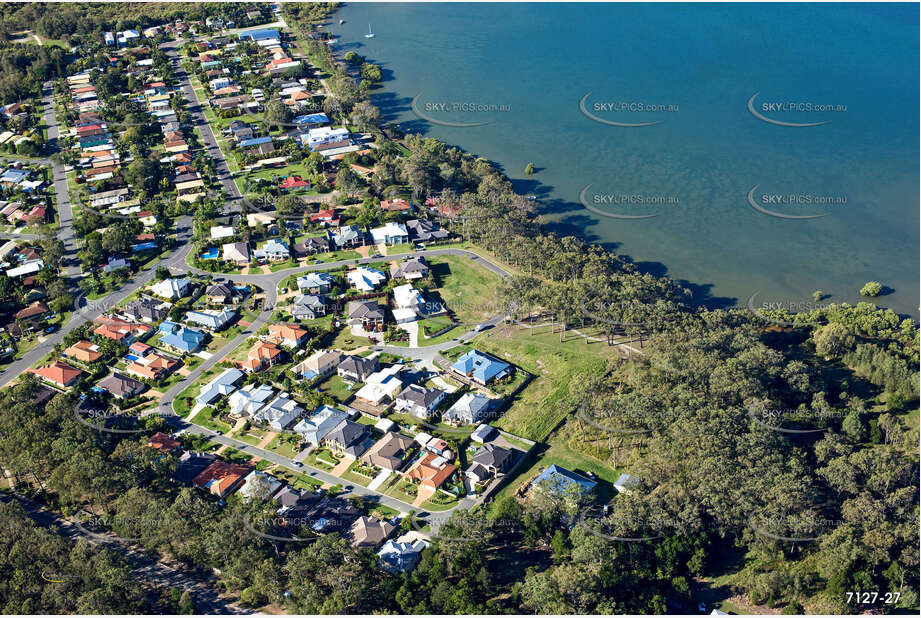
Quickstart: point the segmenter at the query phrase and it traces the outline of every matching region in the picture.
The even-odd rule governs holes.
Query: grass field
[[[330,394],[334,398],[341,403],[343,403],[352,396],[353,390],[349,389],[347,384],[338,374],[333,374],[323,382],[317,385],[317,390]]]
[[[582,383],[581,375],[603,374],[620,353],[603,343],[586,344],[585,339],[575,334],[567,335],[561,344],[559,334],[543,329],[532,335],[528,330],[509,325],[492,329],[474,339],[475,346],[482,351],[493,354],[518,366],[536,376],[524,390],[517,395],[511,406],[496,423],[501,428],[513,434],[541,442],[574,408],[571,388]]]
[[[500,280],[499,276],[472,262],[469,258],[460,256],[441,256],[428,259],[437,288],[433,290],[453,313],[457,321],[472,324],[480,322],[499,313],[500,309],[496,299],[497,286]],[[437,299],[426,298],[431,302]]]
[[[280,433],[267,445],[266,449],[277,453],[287,457],[292,458],[299,452],[300,437],[296,435],[290,434]]]

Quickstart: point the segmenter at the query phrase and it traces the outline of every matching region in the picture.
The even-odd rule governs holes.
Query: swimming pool
[[[212,248],[207,251],[201,255],[202,259],[217,259],[219,256],[219,249],[216,248]]]

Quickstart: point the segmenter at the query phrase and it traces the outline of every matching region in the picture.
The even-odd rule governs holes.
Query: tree
[[[839,357],[853,348],[855,341],[854,337],[846,326],[837,322],[833,322],[824,326],[817,330],[813,336],[817,353],[828,358],[832,358]]]
[[[289,122],[291,117],[291,113],[287,106],[279,99],[274,99],[265,104],[264,119],[269,125],[275,127],[282,126]]]
[[[869,281],[861,288],[860,293],[862,296],[873,297],[879,296],[882,293],[883,287],[881,283],[877,281]]]
[[[527,176],[532,176],[535,172],[535,167],[533,163],[529,162],[526,166],[524,172]]]

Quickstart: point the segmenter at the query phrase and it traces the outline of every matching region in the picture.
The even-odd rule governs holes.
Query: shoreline
[[[586,224],[581,220],[591,216],[574,197],[557,196],[553,193],[569,188],[539,173],[535,176],[510,175],[510,170],[517,169],[517,162],[508,162],[493,152],[487,157],[474,145],[460,146],[450,138],[433,137],[434,129],[429,123],[425,129],[411,133],[431,138],[478,158],[483,157],[514,186],[519,195],[538,193],[537,213],[542,221],[542,232],[574,237],[630,261],[642,272],[658,277],[666,277],[694,291],[693,301],[696,306],[712,309],[744,309],[753,292],[778,304],[801,305],[810,302],[814,289],[825,291],[824,303],[855,305],[868,302],[879,309],[891,311],[900,317],[919,321],[918,299],[913,297],[913,286],[902,277],[890,279],[891,271],[865,272],[858,268],[849,268],[839,276],[835,276],[834,259],[811,260],[802,273],[795,269],[779,271],[777,278],[761,264],[763,258],[757,255],[743,256],[738,261],[727,257],[731,269],[714,257],[712,264],[693,259],[693,244],[687,248],[683,235],[676,251],[654,252],[660,240],[674,235],[670,227],[685,225],[680,221],[656,232],[653,240],[636,241],[643,232],[630,229],[628,234],[608,236],[612,229],[609,222],[596,217]],[[389,67],[383,81],[368,93],[376,106],[385,105],[390,109],[378,107],[387,119],[382,125],[407,125],[405,105],[410,93],[402,93],[394,89],[395,76],[402,68],[393,63],[393,53],[383,58],[373,45],[354,38],[354,33],[344,34],[336,23],[350,5],[344,2],[324,21],[322,29],[339,40],[330,50],[339,62],[348,51],[368,56],[368,60]],[[876,297],[861,297],[859,289],[871,279],[890,285],[888,292]],[[809,278],[823,269],[832,276]],[[388,99],[400,99],[396,111]],[[485,142],[477,134],[466,141]],[[691,256],[686,259],[675,259],[674,253]],[[576,215],[580,221],[573,222],[569,215]],[[765,223],[758,221],[751,224],[761,227]],[[758,227],[749,232],[757,237]],[[875,252],[868,260],[876,263]],[[353,17],[345,23],[361,21]]]

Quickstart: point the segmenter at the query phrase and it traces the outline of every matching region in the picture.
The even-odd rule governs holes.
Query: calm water
[[[757,302],[810,302],[812,290],[823,289],[835,301],[858,301],[857,290],[868,280],[880,280],[892,290],[876,302],[916,317],[919,291],[918,5],[888,5],[378,4],[346,5],[328,27],[342,39],[336,51],[354,50],[384,67],[386,83],[374,97],[386,118],[499,163],[523,193],[535,193],[551,229],[600,242],[654,271],[688,282],[703,301],[744,303],[757,291]],[[820,219],[794,220],[761,214],[749,205],[748,194],[757,185],[755,204],[780,214],[826,214]],[[831,104],[831,111],[776,110],[761,105],[775,102]],[[664,205],[605,204],[605,195],[633,195],[665,201]],[[832,199],[832,205],[777,204],[772,194]],[[612,126],[593,121],[580,112],[579,101],[590,92],[584,106],[599,119],[625,123],[660,122],[646,127]],[[815,127],[778,126],[755,118],[746,105],[755,93],[754,111],[774,120],[797,123],[829,122]],[[422,120],[411,105],[418,95],[416,109],[438,122],[490,122],[487,126],[453,127]],[[619,102],[657,105],[656,111],[612,110],[604,105]],[[659,214],[643,220],[609,218],[593,211],[622,215]],[[528,161],[539,169],[529,180],[523,173]],[[582,205],[580,193],[591,184],[584,197],[595,211]],[[369,22],[377,36],[366,40]]]

